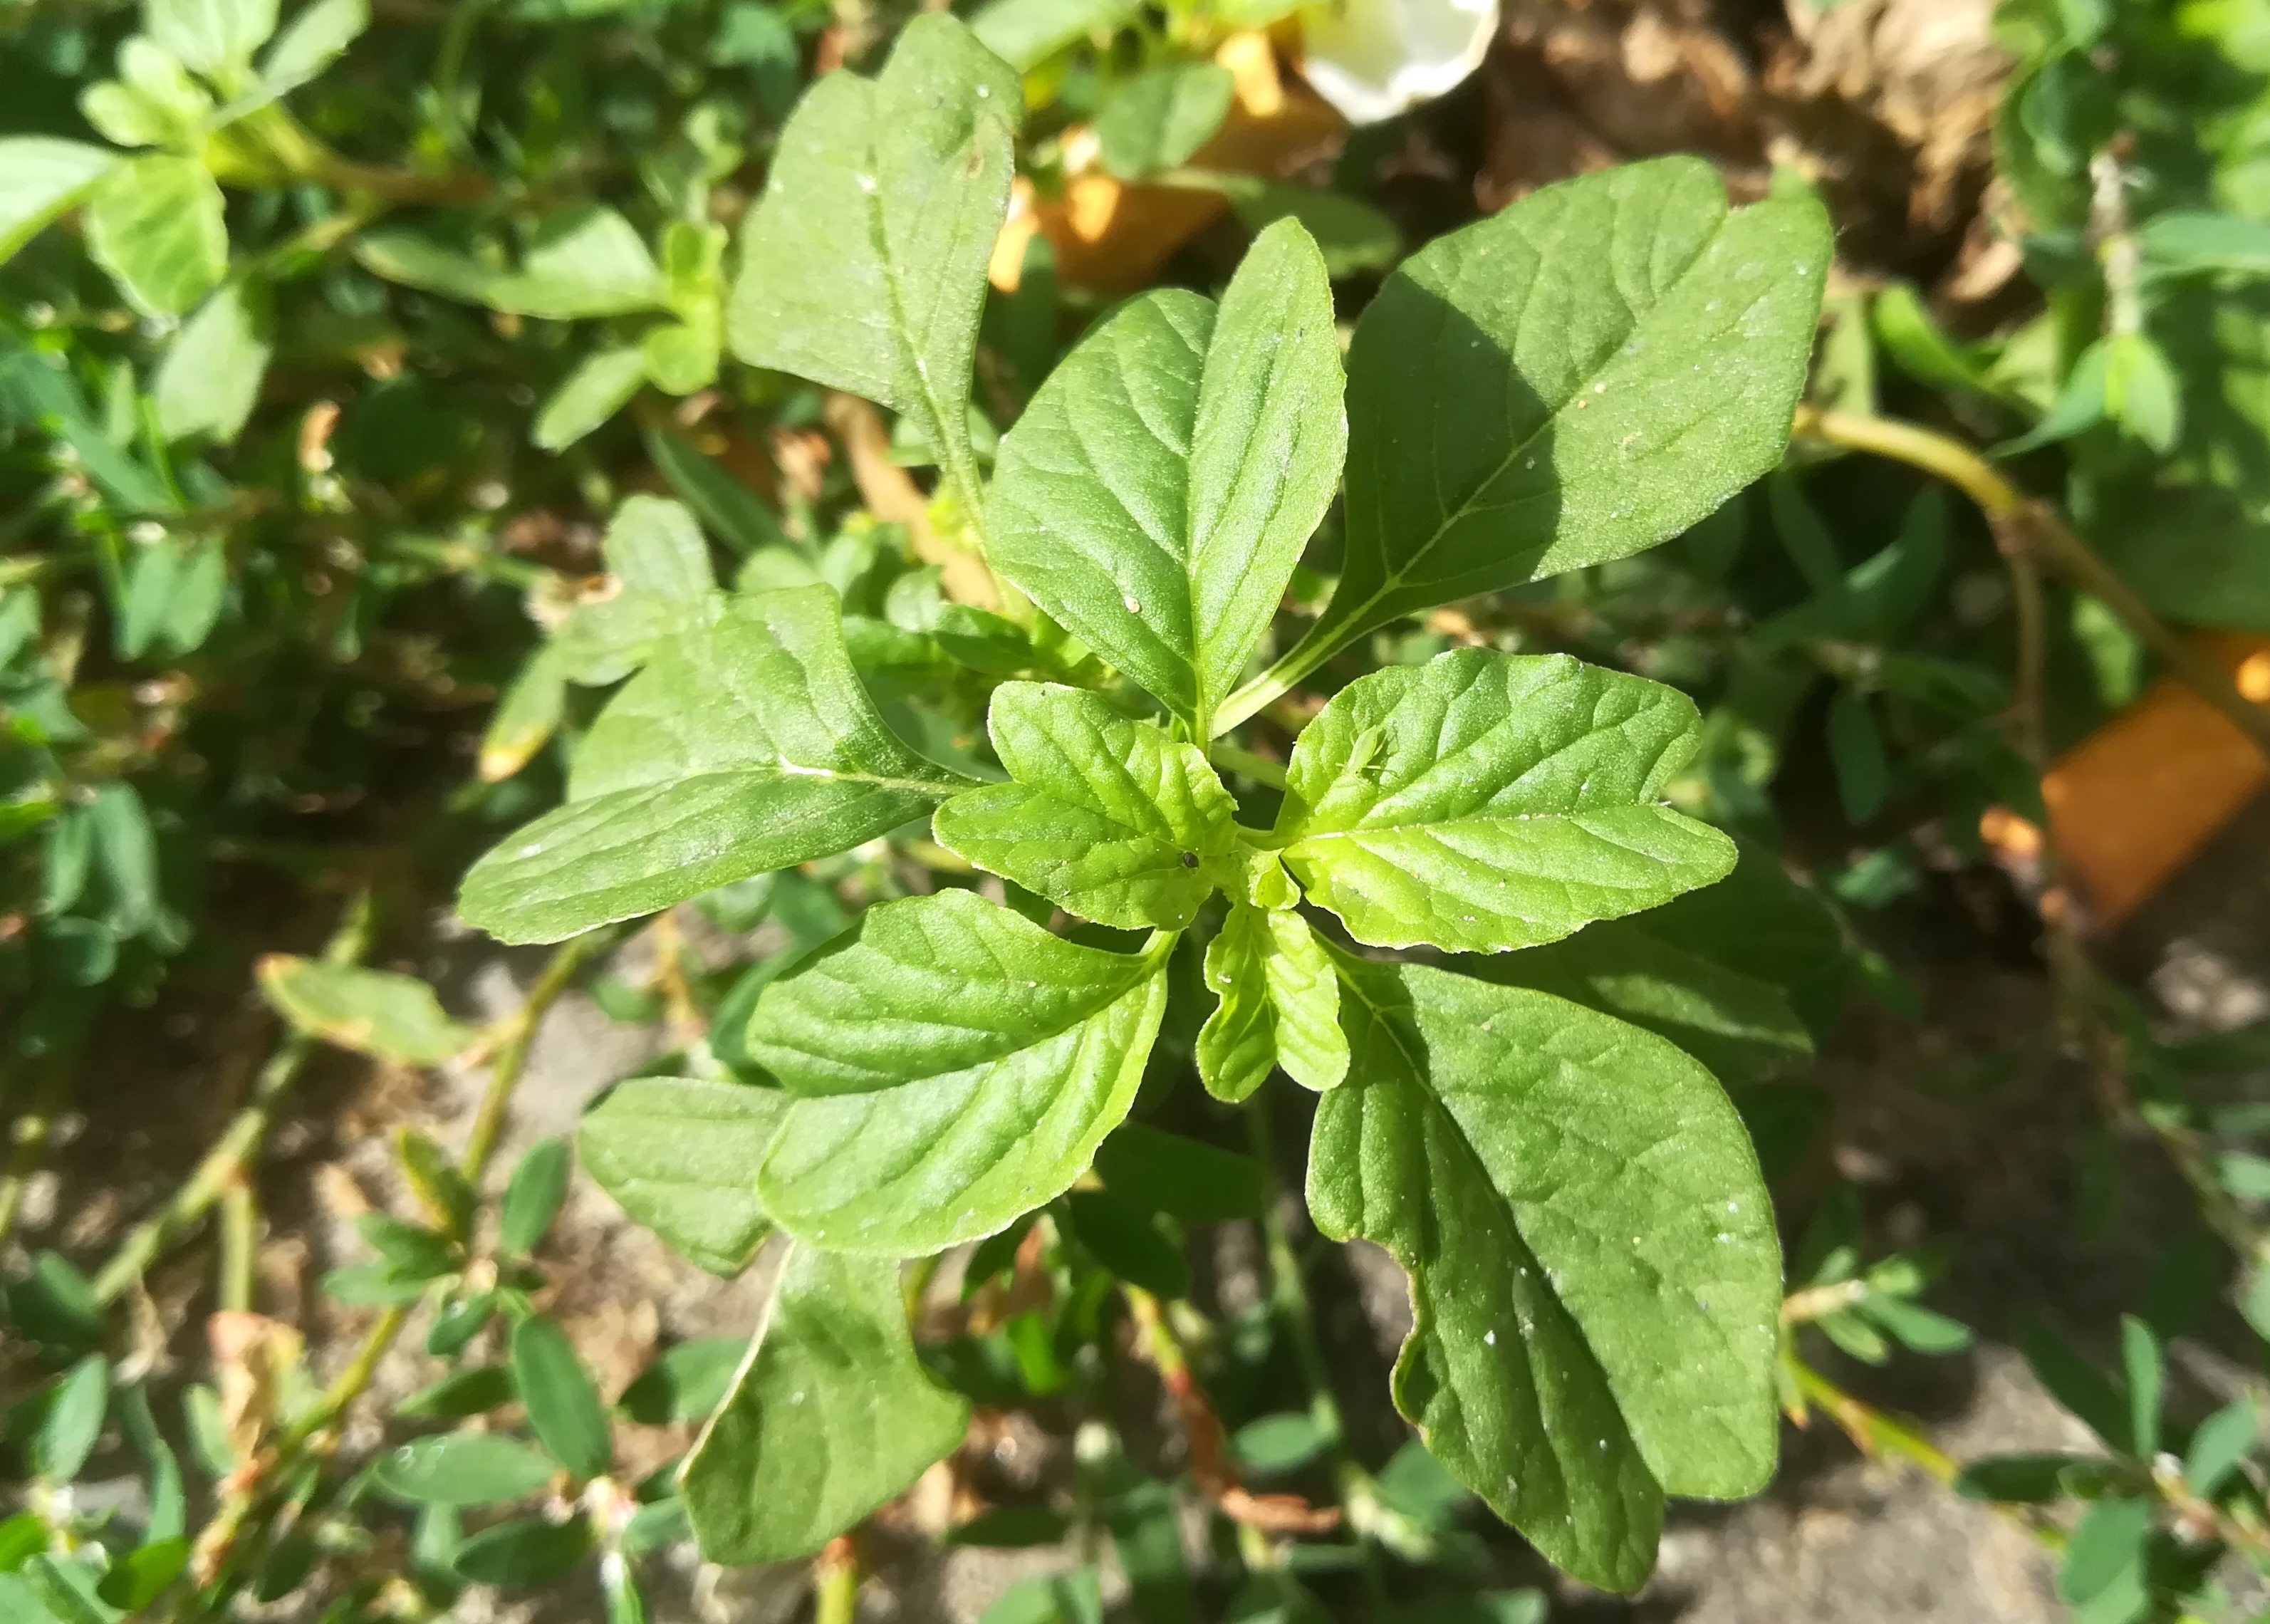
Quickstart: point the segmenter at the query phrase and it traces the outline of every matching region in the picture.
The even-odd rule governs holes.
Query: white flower
[[[1353,123],[1378,122],[1452,89],[1479,66],[1497,25],[1497,0],[1326,0],[1300,8],[1304,54],[1303,72],[1312,86]]]

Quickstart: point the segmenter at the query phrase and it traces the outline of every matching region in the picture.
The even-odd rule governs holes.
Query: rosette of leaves
[[[966,427],[987,259],[1006,204],[1020,85],[956,20],[930,14],[909,26],[879,76],[829,75],[795,113],[743,236],[725,331],[738,358],[869,397],[934,449],[969,542],[1020,596],[1035,643],[1078,638],[1094,682],[999,681],[987,715],[998,782],[940,764],[894,731],[864,686],[827,585],[735,592],[658,646],[580,744],[567,802],[477,864],[460,903],[469,920],[508,940],[555,939],[909,828],[1097,930],[1064,934],[961,887],[879,903],[763,988],[736,1040],[764,1079],[635,1079],[586,1117],[583,1160],[630,1210],[710,1267],[737,1270],[775,1227],[794,1243],[778,1306],[686,1467],[685,1495],[706,1554],[740,1563],[805,1554],[895,1494],[960,1440],[961,1414],[915,1364],[892,1264],[995,1234],[1069,1190],[1131,1107],[1168,1002],[1169,955],[1184,932],[1210,932],[1199,1075],[1220,1098],[1243,1100],[1278,1067],[1319,1094],[1307,1190],[1318,1228],[1383,1244],[1408,1270],[1417,1323],[1394,1372],[1393,1397],[1448,1468],[1571,1574],[1621,1591],[1648,1576],[1666,1495],[1740,1496],[1771,1472],[1780,1254],[1752,1145],[1714,1077],[1575,959],[1524,980],[1395,960],[1391,951],[1430,946],[1499,964],[1720,881],[1735,865],[1732,842],[1664,803],[1697,743],[1699,716],[1676,691],[1564,657],[1464,649],[1349,682],[1300,731],[1272,820],[1249,818],[1208,747],[1358,636],[1428,606],[1631,554],[1680,533],[1778,461],[1806,369],[1830,244],[1823,211],[1800,194],[1733,211],[1706,165],[1664,159],[1553,186],[1421,251],[1386,282],[1342,355],[1324,260],[1296,222],[1264,231],[1218,300],[1165,289],[1124,304],[1081,340],[1002,439],[985,484]],[[1294,565],[1344,486],[1346,556],[1334,600],[1287,655],[1253,676]]]

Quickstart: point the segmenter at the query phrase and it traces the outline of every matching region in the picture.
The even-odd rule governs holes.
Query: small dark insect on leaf
[[[1182,864],[1187,869],[1194,869],[1199,866],[1199,856],[1194,852],[1186,851],[1182,854]]]

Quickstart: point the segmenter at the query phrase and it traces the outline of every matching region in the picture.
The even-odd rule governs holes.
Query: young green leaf
[[[143,23],[150,36],[190,68],[209,77],[229,75],[249,65],[254,53],[276,31],[278,0],[145,0]]]
[[[990,561],[1050,613],[1206,737],[1218,705],[1240,679],[1337,486],[1346,437],[1342,373],[1324,264],[1305,231],[1289,221],[1265,231],[1241,264],[1220,305],[1175,289],[1133,300],[1085,340],[1053,374],[1001,443],[988,511]]]
[[[85,211],[88,251],[137,308],[148,314],[171,315],[189,311],[220,282],[226,269],[228,247],[222,192],[200,160],[166,153],[131,159],[110,173],[94,191]]]
[[[611,921],[651,913],[732,881],[842,851],[914,819],[968,781],[911,753],[883,724],[849,662],[833,590],[817,586],[746,595],[734,601],[716,625],[674,640],[612,701],[582,741],[569,782],[570,801],[481,858],[465,879],[459,908],[468,921],[508,942],[554,941]]]
[[[698,1441],[683,1472],[682,1491],[701,1553],[708,1561],[742,1566],[805,1556],[909,1487],[922,1472],[960,1444],[969,1422],[969,1405],[934,1385],[915,1355],[894,1261],[856,1258],[797,1246],[786,1261],[770,1315],[730,1395]]]
[[[1302,1086],[1320,1090],[1336,1086],[1346,1074],[1350,1052],[1339,1020],[1338,979],[1324,948],[1306,920],[1293,908],[1265,908],[1238,901],[1207,949],[1204,976],[1219,1001],[1198,1034],[1196,1054],[1200,1078],[1210,1094],[1228,1102],[1244,1100],[1278,1064]]]
[[[576,1478],[588,1479],[605,1474],[612,1460],[612,1432],[605,1405],[565,1331],[550,1318],[532,1315],[514,1327],[510,1346],[511,1367],[532,1429],[547,1451]]]
[[[554,1462],[529,1446],[497,1434],[463,1432],[423,1438],[394,1449],[379,1457],[374,1473],[380,1487],[399,1499],[414,1503],[459,1506],[483,1506],[521,1499],[543,1490],[559,1472]]]
[[[89,1353],[71,1367],[48,1394],[45,1412],[33,1442],[33,1464],[41,1479],[58,1489],[68,1486],[81,1472],[100,1438],[109,1404],[111,1369],[108,1361],[98,1353]]]
[[[907,25],[879,77],[871,80],[841,70],[822,78],[804,96],[779,139],[763,195],[743,226],[739,275],[727,309],[728,342],[737,358],[863,396],[911,418],[927,444],[943,449],[948,471],[966,488],[976,481],[965,420],[990,256],[1007,205],[1023,93],[1016,75],[953,17],[929,13]]]
[[[419,1064],[437,1064],[469,1048],[478,1034],[446,1016],[430,986],[407,975],[279,954],[269,954],[256,967],[262,991],[271,1004],[294,1027],[344,1049]]]
[[[1136,0],[990,0],[976,12],[971,25],[979,41],[1020,72],[1029,70],[1082,37],[1107,34],[1136,9]]]
[[[1199,62],[1154,68],[1135,75],[1115,89],[1095,121],[1100,159],[1106,170],[1124,180],[1132,181],[1186,163],[1219,130],[1235,97],[1235,79],[1228,70],[1215,63]]]
[[[872,907],[852,931],[764,990],[750,1025],[747,1051],[797,1097],[758,1177],[762,1204],[781,1228],[815,1245],[897,1257],[930,1253],[995,1231],[1070,1187],[1131,1106],[1165,1005],[1168,937],[1131,955],[1075,945],[967,891],[951,890]]]
[[[591,351],[561,382],[540,407],[530,430],[530,443],[547,451],[560,451],[604,425],[635,395],[647,375],[644,354],[638,345],[626,345]]]
[[[2129,1413],[2129,1445],[2138,1458],[2149,1461],[2157,1454],[2160,1446],[2162,1403],[2164,1386],[2164,1368],[2158,1337],[2148,1324],[2133,1316],[2123,1316],[2121,1323],[2123,1362]]]
[[[2153,1510],[2149,1501],[2121,1497],[2100,1499],[2091,1505],[2071,1533],[2058,1583],[2058,1595],[2094,1624],[2123,1624],[2143,1618],[2149,1609],[2148,1561]]]
[[[1393,667],[1356,680],[1334,696],[1296,740],[1273,841],[1311,901],[1337,913],[1359,941],[1398,947],[1428,943],[1456,950],[1497,952],[1552,941],[1591,921],[1638,912],[1725,876],[1737,856],[1728,838],[1657,803],[1664,785],[1693,755],[1701,726],[1693,702],[1676,691],[1636,677],[1584,665],[1565,656],[1519,656],[1455,649],[1420,667]]]
[[[2185,1480],[2195,1494],[2213,1497],[2256,1444],[2258,1420],[2251,1398],[2243,1396],[2209,1416],[2194,1432],[2184,1464]]]
[[[1393,1252],[1410,1274],[1416,1324],[1394,1371],[1393,1396],[1438,1458],[1562,1568],[1588,1583],[1621,1591],[1636,1588],[1651,1568],[1665,1492],[1726,1498],[1755,1491],[1771,1472],[1777,1440],[1772,1377],[1782,1272],[1770,1207],[1741,1123],[1707,1072],[1658,1037],[1549,996],[1490,985],[1426,968],[1378,965],[1343,956],[1344,1013],[1356,1058],[1346,1083],[1320,1100],[1311,1149],[1308,1200],[1320,1230],[1339,1240],[1362,1235]]]
[[[592,1542],[590,1521],[581,1516],[559,1524],[544,1518],[521,1518],[483,1530],[467,1538],[453,1557],[452,1567],[458,1576],[475,1582],[514,1588],[529,1588],[551,1583],[565,1576],[589,1553]]]
[[[298,11],[276,38],[258,63],[263,99],[274,99],[313,79],[334,61],[367,28],[370,19],[368,0],[315,0]]]
[[[1214,868],[1233,851],[1235,804],[1197,746],[1172,740],[1157,726],[1122,716],[1094,693],[1052,685],[1011,681],[993,691],[988,727],[998,755],[1014,782],[969,790],[940,805],[933,819],[939,844],[1085,918],[1116,927],[1183,929],[1215,887]]]
[[[211,294],[184,325],[158,369],[152,389],[159,428],[169,441],[197,436],[221,445],[232,441],[242,429],[255,406],[274,345],[266,283],[249,277],[234,279]]]
[[[783,545],[786,539],[779,521],[761,499],[732,474],[676,435],[649,426],[644,437],[649,458],[677,493],[699,516],[703,525],[738,554],[747,555],[763,547]]]
[[[1635,553],[1681,532],[1779,462],[1807,369],[1832,244],[1827,213],[1811,196],[1783,194],[1730,214],[1718,175],[1700,159],[1654,159],[1548,186],[1413,255],[1384,284],[1359,322],[1348,359],[1350,426],[1346,563],[1334,600],[1302,646],[1320,657],[1363,631],[1419,609]]]
[[[522,1158],[511,1176],[500,1208],[499,1250],[508,1257],[523,1257],[534,1250],[550,1227],[566,1195],[570,1165],[569,1147],[564,1138],[541,1140]]]
[[[756,1173],[790,1102],[780,1090],[686,1079],[635,1078],[619,1084],[587,1111],[578,1130],[578,1149],[585,1170],[625,1211],[700,1267],[729,1278],[746,1268],[770,1227],[756,1190]]]
[[[499,1365],[479,1365],[456,1370],[401,1400],[392,1411],[396,1417],[415,1419],[459,1419],[492,1411],[514,1401],[518,1393],[509,1368]]]
[[[86,197],[121,159],[117,152],[89,144],[41,136],[13,136],[0,139],[0,263],[4,263],[52,220]]]

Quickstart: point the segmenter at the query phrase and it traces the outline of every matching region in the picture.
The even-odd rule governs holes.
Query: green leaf
[[[523,1442],[493,1433],[459,1432],[419,1439],[385,1453],[375,1463],[375,1475],[380,1487],[399,1499],[414,1503],[468,1507],[491,1505],[523,1498],[545,1489],[560,1470],[553,1460]]]
[[[990,1234],[1068,1189],[1131,1106],[1165,1005],[1168,937],[1131,955],[1075,945],[967,891],[951,890],[872,907],[852,931],[764,990],[750,1025],[747,1052],[797,1097],[759,1175],[760,1196],[776,1224],[801,1240],[851,1251],[911,1257]]]
[[[566,1195],[570,1165],[569,1146],[564,1138],[553,1138],[540,1141],[524,1154],[511,1176],[500,1207],[499,1249],[508,1257],[522,1257],[532,1252],[549,1229]]]
[[[1028,70],[1082,38],[1107,36],[1136,9],[1136,0],[990,0],[975,15],[970,24],[979,41],[1020,72]]]
[[[612,1432],[606,1409],[565,1331],[553,1320],[533,1315],[514,1327],[510,1346],[511,1368],[531,1427],[546,1450],[577,1479],[587,1479],[605,1475],[612,1460]]]
[[[637,345],[596,350],[585,357],[542,404],[530,431],[531,443],[546,451],[560,451],[604,425],[635,395],[647,375],[643,352]]]
[[[1191,1222],[1219,1221],[1260,1217],[1267,1198],[1267,1176],[1262,1167],[1250,1157],[1130,1121],[1114,1131],[1095,1152],[1094,1168],[1109,1190],[1140,1205]]]
[[[2092,1503],[2071,1535],[2057,1586],[2060,1598],[2076,1606],[2089,1603],[2105,1594],[2133,1586],[2141,1590],[2153,1511],[2148,1501],[2111,1497]]]
[[[1741,1123],[1707,1072],[1658,1038],[1562,1000],[1418,967],[1378,965],[1343,956],[1344,1011],[1355,1057],[1347,1081],[1320,1100],[1311,1149],[1308,1200],[1320,1230],[1337,1240],[1361,1235],[1388,1248],[1410,1273],[1416,1324],[1394,1371],[1393,1395],[1435,1455],[1556,1563],[1587,1583],[1629,1591],[1648,1576],[1665,1492],[1725,1498],[1754,1492],[1770,1474],[1777,1444],[1773,1380],[1782,1269],[1769,1205]]]
[[[510,1369],[501,1365],[481,1365],[456,1370],[401,1400],[392,1412],[396,1417],[413,1419],[461,1419],[501,1408],[516,1399],[517,1392]]]
[[[148,34],[190,68],[211,77],[240,70],[250,62],[253,53],[275,33],[278,13],[277,0],[144,0],[144,26]]]
[[[178,315],[189,311],[219,284],[226,270],[228,248],[224,200],[219,186],[198,160],[172,154],[133,158],[113,170],[95,189],[85,209],[86,241],[90,253],[139,309],[152,315]]]
[[[871,81],[842,70],[822,78],[802,99],[780,137],[763,194],[743,226],[739,275],[726,311],[729,343],[737,358],[860,395],[911,418],[926,443],[944,449],[948,470],[966,486],[974,481],[966,412],[990,251],[1006,211],[1023,93],[1015,75],[952,17],[928,13],[905,26],[881,75]]]
[[[260,960],[258,973],[263,995],[293,1027],[346,1049],[419,1064],[435,1064],[471,1047],[478,1034],[447,1017],[429,985],[404,975],[272,953]]]
[[[501,698],[483,737],[478,759],[478,774],[485,782],[498,782],[522,770],[555,732],[566,711],[568,678],[553,644],[548,644],[528,661]]]
[[[1306,1413],[1287,1413],[1261,1418],[1237,1429],[1232,1439],[1232,1451],[1238,1462],[1249,1471],[1267,1474],[1294,1471],[1323,1454],[1331,1442],[1313,1417]]]
[[[1826,213],[1810,195],[1781,195],[1730,214],[1717,174],[1702,159],[1667,157],[1543,187],[1495,216],[1440,239],[1406,261],[1362,314],[1348,358],[1350,426],[1346,566],[1333,601],[1303,646],[1324,651],[1373,627],[1421,608],[1632,554],[1680,533],[1779,462],[1806,373],[1832,243]]]
[[[117,152],[93,145],[42,136],[13,136],[0,139],[0,263],[4,263],[57,216],[83,200],[121,159]]]
[[[2176,210],[2158,213],[2142,223],[2135,234],[2149,270],[2233,272],[2253,276],[2270,275],[2270,222],[2210,211]]]
[[[2110,394],[2114,352],[2111,339],[2102,338],[2090,345],[2076,360],[2051,406],[2030,432],[1995,448],[1994,456],[2006,460],[2076,435],[2103,420],[2111,409]]]
[[[1723,878],[1734,866],[1735,849],[1725,835],[1656,803],[1665,783],[1694,754],[1701,724],[1692,702],[1672,688],[1557,656],[1520,656],[1454,649],[1420,667],[1392,667],[1356,680],[1336,694],[1295,741],[1273,841],[1311,901],[1337,913],[1356,938],[1373,945],[1496,952],[1552,941],[1593,920],[1637,912]]]
[[[2161,1430],[2160,1413],[2164,1384],[2164,1371],[2159,1340],[2150,1326],[2134,1316],[2122,1316],[2122,1350],[2129,1419],[2129,1446],[2139,1459],[2151,1460],[2159,1451]]]
[[[107,1358],[92,1353],[75,1363],[48,1394],[45,1412],[33,1442],[33,1463],[40,1479],[58,1489],[71,1483],[85,1467],[100,1438],[109,1404],[111,1369]]]
[[[939,805],[933,818],[938,843],[1083,917],[1115,927],[1183,929],[1215,887],[1215,870],[1233,852],[1235,804],[1197,745],[1174,741],[1157,725],[1123,717],[1094,693],[1053,685],[1010,681],[993,690],[988,727],[997,754],[1014,782],[968,790]]]
[[[1101,162],[1108,171],[1124,180],[1135,181],[1160,170],[1176,167],[1188,161],[1219,130],[1235,97],[1235,80],[1228,70],[1210,61],[1152,68],[1120,83],[1105,103],[1095,122]]]
[[[716,587],[707,545],[691,511],[676,501],[635,493],[624,500],[612,516],[602,545],[609,568],[627,590],[645,591],[678,602],[704,603]]]
[[[1347,1041],[1339,1023],[1338,979],[1324,948],[1305,919],[1291,908],[1265,908],[1238,901],[1205,952],[1205,980],[1219,1001],[1197,1035],[1196,1056],[1202,1083],[1214,1097],[1232,1102],[1248,1098],[1278,1064],[1302,1086],[1320,1090],[1336,1086],[1346,1073],[1349,1057]]]
[[[1753,1081],[1798,1064],[1814,1054],[1813,1038],[1781,990],[1661,936],[1658,912],[1599,923],[1561,941],[1511,953],[1462,960],[1458,968],[1481,979],[1547,992],[1611,1015],[1666,1038],[1705,1064],[1723,1083]]]
[[[251,415],[273,350],[271,302],[265,283],[249,278],[230,282],[209,296],[176,337],[158,369],[152,389],[159,430],[169,441],[199,437],[221,445],[234,441]]]
[[[625,1389],[618,1402],[618,1410],[629,1420],[650,1425],[706,1420],[725,1398],[749,1345],[746,1339],[718,1336],[693,1339],[670,1347]]]
[[[675,435],[650,427],[645,436],[649,457],[680,499],[693,509],[708,530],[739,554],[746,555],[764,547],[783,545],[787,538],[773,512],[756,493],[723,468]]]
[[[121,1557],[96,1586],[99,1599],[130,1613],[145,1608],[159,1598],[187,1566],[191,1548],[188,1539],[175,1536],[147,1542]]]
[[[1187,1297],[1191,1285],[1190,1268],[1181,1249],[1163,1234],[1153,1215],[1112,1191],[1076,1190],[1065,1196],[1063,1209],[1074,1235],[1101,1264],[1113,1275],[1166,1300]]]
[[[1224,191],[1241,223],[1257,235],[1280,220],[1296,220],[1313,238],[1330,276],[1336,279],[1391,269],[1402,255],[1402,233],[1391,217],[1368,203],[1339,191],[1257,180],[1245,175],[1219,174],[1208,177],[1215,189]]]
[[[580,1516],[560,1524],[540,1518],[519,1519],[486,1529],[468,1537],[457,1550],[451,1564],[456,1575],[474,1582],[515,1588],[530,1588],[549,1584],[565,1576],[586,1556],[592,1545],[590,1522]]]
[[[790,1102],[779,1090],[688,1079],[637,1078],[619,1083],[586,1112],[578,1131],[578,1149],[585,1170],[624,1210],[698,1266],[729,1278],[746,1268],[770,1227],[756,1192],[756,1173]]]
[[[2139,441],[2164,456],[2174,448],[2182,426],[2182,384],[2167,353],[2146,334],[2117,334],[2111,339],[2104,387],[2105,413]]]
[[[2194,1494],[2212,1498],[2253,1448],[2258,1435],[2258,1420],[2251,1398],[2242,1397],[2210,1415],[2194,1432],[2184,1464],[2184,1479]]]
[[[1341,369],[1328,282],[1316,246],[1295,223],[1265,232],[1242,263],[1220,306],[1176,289],[1135,299],[1087,337],[1053,374],[1001,443],[988,509],[990,560],[1047,612],[1207,737],[1217,705],[1241,678],[1338,483],[1346,441]]]
[[[294,15],[258,63],[263,92],[270,98],[279,96],[316,78],[367,28],[370,19],[368,0],[315,0]]]
[[[842,851],[910,820],[968,781],[908,751],[878,716],[848,659],[833,590],[813,586],[746,595],[733,601],[716,625],[671,641],[609,706],[584,738],[569,780],[570,803],[522,831],[477,863],[464,884],[459,909],[469,922],[507,942],[555,941],[603,923],[657,911],[730,882]]]
[[[934,1385],[915,1356],[894,1261],[849,1257],[798,1247],[788,1257],[767,1324],[733,1390],[700,1438],[684,1469],[681,1489],[703,1557],[737,1567],[805,1557],[909,1487],[922,1472],[960,1444],[969,1422],[968,1405]]]
[[[1827,721],[1827,738],[1842,806],[1848,823],[1856,826],[1866,824],[1882,806],[1889,787],[1890,764],[1885,744],[1868,700],[1848,687],[1839,686],[1830,701]]]
[[[1966,1464],[1953,1486],[1956,1494],[1969,1499],[2017,1504],[2051,1504],[2076,1492],[2075,1474],[2101,1470],[2110,1464],[2101,1457],[2054,1453],[2036,1453],[1990,1457]]]

